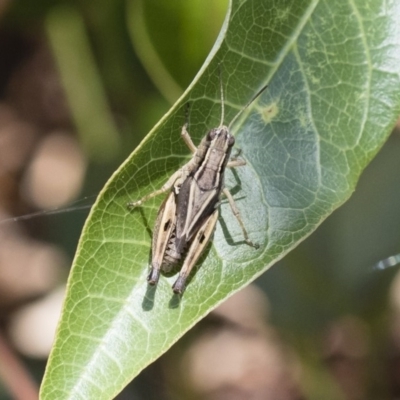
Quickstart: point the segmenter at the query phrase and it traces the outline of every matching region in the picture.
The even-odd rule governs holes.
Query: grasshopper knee
[[[253,247],[255,249],[259,249],[260,247],[261,246],[257,243],[251,241],[247,238],[246,240],[245,238],[246,244],[247,244],[251,247]]]

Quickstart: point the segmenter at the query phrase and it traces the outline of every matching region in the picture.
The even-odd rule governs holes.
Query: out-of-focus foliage
[[[392,299],[395,312],[389,315],[386,297],[397,268],[379,272],[372,272],[372,266],[381,259],[400,252],[400,196],[399,167],[400,133],[395,130],[392,137],[362,175],[353,197],[325,221],[317,232],[256,281],[269,299],[269,326],[265,327],[265,313],[253,313],[260,320],[256,328],[245,318],[239,322],[228,313],[207,320],[174,347],[172,351],[145,371],[119,398],[156,399],[170,398],[209,399],[224,397],[246,399],[257,393],[274,400],[284,395],[289,399],[392,399],[400,392],[399,363],[400,356],[399,309],[396,294],[400,285],[393,286]],[[25,127],[20,136],[14,135],[16,149],[26,146],[25,161],[13,173],[0,171],[0,215],[7,217],[35,210],[25,196],[21,198],[19,186],[35,150],[43,144],[42,139],[61,129],[66,130],[71,136],[82,137],[92,130],[93,115],[82,125],[70,102],[85,94],[93,110],[99,105],[120,143],[119,153],[107,162],[89,162],[82,193],[91,195],[99,190],[114,169],[129,154],[194,77],[208,53],[222,23],[226,1],[99,1],[23,1],[3,3],[0,7],[2,26],[0,31],[1,75],[0,126],[5,120],[4,105],[13,106],[13,119]],[[73,212],[45,219],[28,220],[22,237],[20,228],[8,223],[0,225],[1,255],[7,249],[12,258],[1,258],[2,271],[14,271],[13,282],[36,284],[34,286],[20,285],[17,292],[9,279],[1,291],[3,322],[11,320],[17,305],[46,292],[63,278],[58,266],[65,264],[65,254],[59,254],[61,248],[72,258],[83,221],[82,213]],[[52,52],[53,63],[43,62],[50,52],[51,34],[48,22],[66,6],[82,23],[81,38],[86,44],[84,57],[91,63],[74,82],[74,69],[58,70],[54,64],[71,54],[71,45]],[[210,350],[218,356],[204,369],[212,375],[200,375],[196,360],[204,360],[207,353],[196,354],[197,349]],[[260,364],[240,353],[239,345],[260,360],[266,347],[245,347],[260,341],[269,345],[269,356]],[[42,258],[37,268],[31,250],[47,249],[47,241],[58,245],[56,252],[52,246],[45,266]],[[39,383],[42,375],[43,365],[30,361],[28,365]],[[223,365],[225,349],[228,355],[240,354],[234,360],[239,369],[231,370],[229,360]],[[246,316],[264,301],[259,298],[243,308]],[[23,247],[29,241],[28,252],[10,245],[14,240],[14,233]],[[61,93],[47,90],[61,84],[61,75],[67,99]],[[85,85],[85,76],[94,72],[95,86]],[[220,337],[233,345],[232,349],[218,347]],[[271,385],[258,392],[258,384],[267,382]],[[12,399],[7,390],[0,394],[1,399]],[[286,364],[289,372],[279,375],[280,367]],[[214,381],[201,382],[201,377],[215,377]],[[265,365],[275,365],[265,377]],[[233,315],[240,314],[239,305],[235,303]],[[370,33],[379,41],[385,34]],[[41,239],[43,243],[31,242],[31,237]],[[45,274],[49,279],[31,279]],[[246,360],[252,366],[256,369],[246,369]],[[33,343],[34,330],[30,329],[30,338]],[[379,29],[377,12],[374,26]],[[281,345],[290,346],[289,354]],[[16,269],[21,263],[27,270]],[[5,159],[1,152],[2,165]]]

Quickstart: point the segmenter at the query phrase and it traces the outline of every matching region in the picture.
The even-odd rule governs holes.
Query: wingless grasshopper
[[[160,207],[153,232],[151,270],[147,280],[151,286],[157,284],[161,271],[170,272],[173,267],[183,262],[179,275],[172,288],[175,294],[182,294],[185,289],[186,281],[192,269],[201,255],[212,236],[219,214],[218,208],[222,193],[227,198],[233,213],[241,227],[245,242],[250,246],[258,249],[258,245],[250,241],[249,237],[235,202],[229,190],[224,187],[224,169],[246,165],[245,161],[236,157],[230,159],[231,150],[235,142],[235,138],[230,134],[230,128],[239,115],[268,87],[265,86],[241,109],[228,126],[223,125],[224,119],[224,102],[223,87],[221,78],[221,122],[219,127],[211,129],[196,148],[188,132],[188,121],[184,125],[181,132],[181,136],[193,155],[190,161],[172,175],[164,185],[159,189],[137,201],[127,203],[129,208],[138,207],[153,197],[171,191]]]

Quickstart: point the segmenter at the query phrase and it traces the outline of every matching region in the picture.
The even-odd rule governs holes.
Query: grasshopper
[[[219,127],[211,129],[201,141],[198,147],[195,146],[188,131],[188,121],[182,126],[181,136],[193,155],[191,159],[181,168],[173,174],[161,188],[147,195],[140,200],[128,203],[128,208],[134,208],[140,206],[153,197],[170,192],[159,209],[154,229],[152,241],[152,255],[151,268],[148,278],[148,284],[153,285],[157,284],[161,271],[168,272],[183,261],[178,277],[172,287],[174,293],[182,294],[185,289],[186,281],[192,269],[198,260],[211,238],[219,215],[218,209],[222,194],[226,197],[243,233],[244,241],[251,247],[258,248],[259,246],[250,240],[239,211],[233,198],[228,189],[224,187],[224,173],[226,168],[245,166],[246,162],[237,156],[230,159],[231,152],[235,139],[230,132],[230,128],[234,122],[242,113],[268,86],[265,86],[237,113],[228,126],[224,126],[224,102],[223,87],[221,78],[221,121]]]

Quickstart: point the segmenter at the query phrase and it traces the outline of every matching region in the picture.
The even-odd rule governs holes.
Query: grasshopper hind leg
[[[157,216],[152,242],[152,257],[151,270],[148,276],[148,282],[151,286],[157,284],[164,261],[164,254],[170,242],[171,236],[175,229],[176,221],[176,214],[175,216],[176,209],[175,194],[171,191],[167,198],[164,201],[161,206]]]
[[[194,238],[191,243],[178,277],[172,287],[174,294],[181,294],[184,292],[188,276],[200,257],[211,238],[219,215],[218,209],[216,209],[204,222],[196,234]]]

